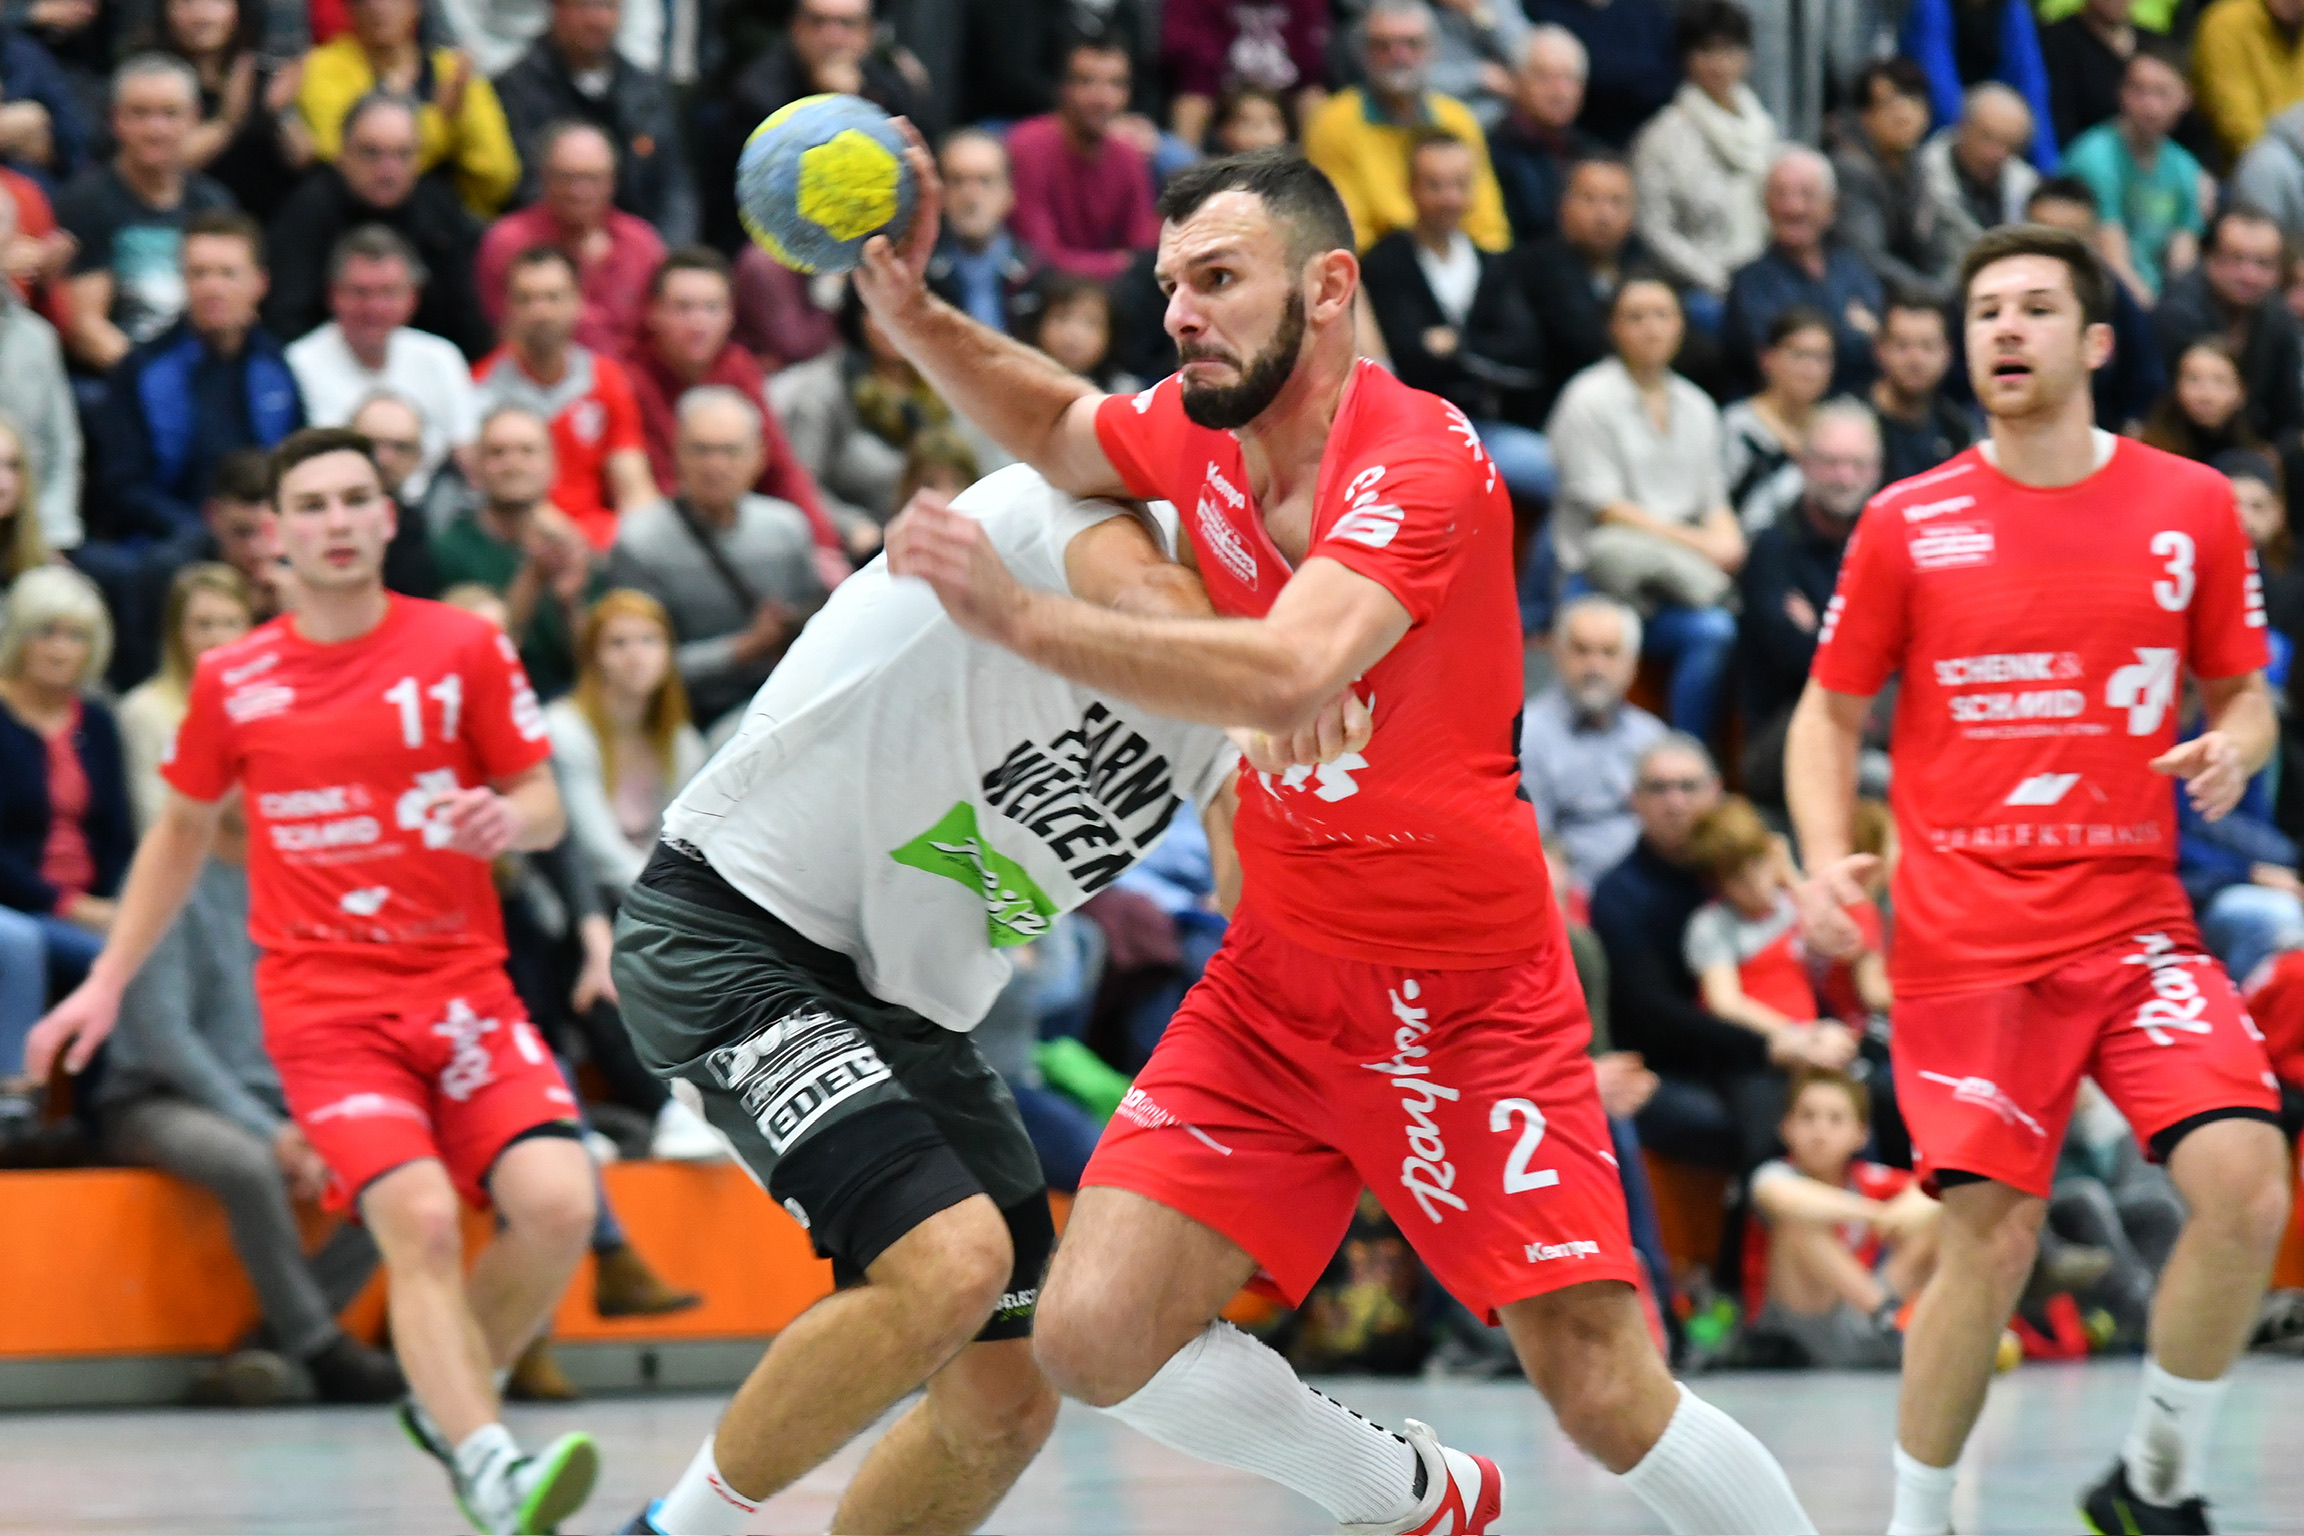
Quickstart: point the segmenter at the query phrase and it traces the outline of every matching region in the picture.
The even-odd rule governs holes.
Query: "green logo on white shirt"
[[[1045,935],[1060,910],[1021,866],[992,848],[980,834],[972,804],[958,800],[934,826],[889,854],[895,861],[954,881],[977,893],[986,907],[988,942],[995,948],[1023,945]]]

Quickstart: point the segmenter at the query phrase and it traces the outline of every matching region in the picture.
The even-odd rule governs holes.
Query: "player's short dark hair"
[[[238,239],[244,243],[250,254],[252,264],[261,271],[267,269],[268,255],[266,239],[262,226],[249,215],[237,209],[212,209],[195,214],[186,221],[181,237],[184,244],[197,237]]]
[[[356,453],[364,459],[382,482],[382,472],[376,461],[372,441],[365,435],[343,427],[308,428],[291,433],[270,454],[264,499],[276,506],[281,484],[286,474],[307,461],[338,452]]]
[[[262,449],[245,447],[229,451],[219,458],[211,475],[207,499],[245,504],[262,504],[271,500],[270,455]]]
[[[1279,146],[1200,162],[1170,178],[1160,196],[1157,209],[1164,222],[1176,223],[1191,217],[1211,196],[1238,189],[1258,197],[1281,229],[1292,261],[1299,263],[1327,250],[1357,250],[1350,217],[1331,180],[1292,146]]]
[[[1809,1065],[1793,1073],[1788,1086],[1785,1102],[1787,1117],[1798,1103],[1802,1094],[1811,1087],[1822,1086],[1841,1092],[1847,1099],[1860,1126],[1869,1128],[1871,1121],[1871,1106],[1869,1093],[1864,1085],[1844,1071]]]
[[[1897,96],[1927,103],[1930,99],[1930,88],[1926,73],[1917,62],[1905,56],[1899,55],[1870,62],[1857,74],[1852,91],[1853,100],[1860,113],[1878,104],[1879,88],[1884,85]]]
[[[709,246],[692,244],[673,248],[651,275],[647,295],[651,302],[660,298],[672,274],[685,271],[710,273],[733,285],[732,265],[721,252]]]
[[[1764,349],[1773,350],[1801,331],[1819,329],[1836,338],[1836,332],[1832,318],[1826,311],[1813,305],[1797,304],[1787,307],[1770,320],[1764,331]]]
[[[581,287],[581,277],[574,259],[558,246],[539,244],[525,248],[514,256],[506,269],[504,290],[509,293],[514,276],[523,271],[546,265],[557,265],[565,271],[573,285]]]
[[[1734,0],[1686,0],[1679,8],[1674,27],[1674,39],[1677,56],[1683,60],[1695,53],[1722,46],[1750,49],[1753,42],[1753,28],[1749,12]]]
[[[2025,200],[2027,212],[2044,202],[2063,202],[2088,208],[2092,216],[2101,216],[2102,210],[2096,192],[2086,180],[2068,173],[2060,173],[2040,180]]]
[[[2072,232],[2038,224],[2026,223],[2000,226],[1985,233],[1969,250],[1961,263],[1958,287],[1964,309],[1969,290],[1979,273],[1995,263],[2021,256],[2042,256],[2065,264],[2081,308],[2084,325],[2109,324],[2115,311],[2114,281],[2100,257],[2086,241]]]

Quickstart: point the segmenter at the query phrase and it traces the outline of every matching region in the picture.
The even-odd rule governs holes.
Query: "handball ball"
[[[802,273],[845,274],[858,264],[864,242],[879,232],[900,241],[913,218],[918,192],[915,175],[905,156],[906,140],[891,117],[874,104],[851,94],[818,94],[794,101],[764,120],[749,137],[739,158],[735,188],[741,220],[751,237],[782,264]]]

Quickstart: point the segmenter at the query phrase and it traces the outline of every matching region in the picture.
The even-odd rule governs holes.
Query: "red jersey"
[[[506,346],[483,358],[473,369],[483,414],[505,405],[531,410],[549,423],[558,474],[548,498],[566,513],[596,549],[605,550],[614,544],[619,513],[608,493],[606,464],[610,455],[626,449],[646,452],[640,412],[628,375],[617,360],[583,346],[571,344],[563,377],[554,386],[541,386],[528,376]]]
[[[1235,833],[1251,903],[1292,940],[1328,955],[1397,965],[1468,969],[1515,963],[1543,950],[1560,933],[1535,816],[1520,792],[1515,723],[1523,702],[1509,498],[1468,420],[1452,405],[1362,361],[1339,404],[1318,474],[1309,549],[1382,585],[1408,610],[1412,628],[1360,681],[1375,718],[1369,745],[1330,764],[1244,782]],[[1231,434],[1190,423],[1175,376],[1134,395],[1106,399],[1096,417],[1102,448],[1134,495],[1173,502],[1191,539],[1207,594],[1220,614],[1264,615],[1291,574],[1252,500],[1239,441]]]
[[[1870,696],[1899,671],[1892,798],[1903,850],[1893,889],[1898,939],[1888,958],[1898,997],[2003,986],[2049,973],[2075,954],[2150,928],[2192,932],[2191,907],[2175,876],[2175,783],[2145,766],[2176,743],[2183,671],[2211,679],[2239,676],[2267,665],[2260,575],[2224,476],[2192,462],[2120,438],[2107,465],[2073,486],[2039,490],[2009,480],[1972,448],[1931,473],[1889,487],[1870,502],[1849,544],[1812,667],[1815,682],[1833,692]]]
[[[1917,1176],[1912,1172],[1858,1158],[1850,1162],[1841,1186],[1847,1192],[1875,1202],[1887,1203],[1911,1185]],[[1770,1255],[1770,1226],[1765,1219],[1749,1222],[1744,1235],[1744,1304],[1747,1317],[1757,1313],[1766,1300]],[[1844,1224],[1837,1229],[1842,1243],[1866,1270],[1874,1269],[1880,1261],[1883,1247],[1876,1233],[1866,1225]],[[1766,1177],[1807,1177],[1783,1160],[1773,1160],[1753,1175],[1755,1188]]]
[[[520,773],[549,757],[545,721],[510,641],[482,618],[437,603],[392,595],[384,622],[358,639],[326,646],[302,639],[285,616],[200,657],[187,711],[162,772],[178,792],[211,803],[241,785],[248,827],[252,938],[263,951],[267,1010],[342,999],[374,1000],[393,978],[418,976],[452,986],[461,975],[501,966],[504,956],[500,909],[488,862],[444,850],[448,830],[430,814],[437,797]]]

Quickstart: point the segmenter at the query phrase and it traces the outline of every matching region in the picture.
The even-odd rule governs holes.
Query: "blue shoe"
[[[624,1527],[619,1528],[618,1536],[666,1536],[661,1527],[655,1523],[655,1518],[662,1506],[662,1499],[652,1501]]]

